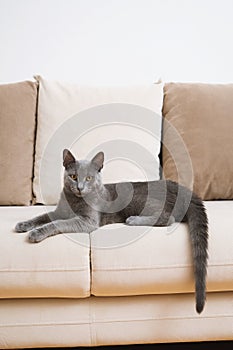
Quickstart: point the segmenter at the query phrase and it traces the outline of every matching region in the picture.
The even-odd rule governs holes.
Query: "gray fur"
[[[24,222],[18,223],[15,228],[16,232],[25,232],[29,230],[29,242],[38,243],[48,237],[62,233],[79,232],[85,232],[89,233],[104,225],[115,223],[125,223],[132,226],[167,226],[177,222],[187,222],[190,233],[194,265],[196,300],[196,309],[199,314],[204,309],[208,252],[208,222],[203,201],[188,189],[174,182],[163,180],[147,182],[137,182],[113,184],[103,184],[101,178],[101,171],[104,160],[104,154],[100,151],[91,161],[83,160],[77,161],[68,149],[63,151],[63,164],[65,168],[64,177],[64,187],[58,205],[54,211]],[[130,198],[130,187],[132,191],[132,198]]]

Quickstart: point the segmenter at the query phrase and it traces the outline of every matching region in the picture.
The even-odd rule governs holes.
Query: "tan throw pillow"
[[[33,157],[36,106],[37,96],[37,83],[27,81],[17,83],[0,85],[0,128],[1,132],[0,139],[0,172],[1,176],[0,183],[0,205],[29,205],[32,199],[32,179]]]
[[[163,113],[165,120],[164,126],[162,155],[164,177],[175,181],[179,179],[181,183],[191,188],[204,200],[219,199],[233,199],[233,135],[233,84],[229,84],[225,85],[221,84],[177,83],[170,83],[165,85],[164,90],[164,100]],[[192,169],[190,169],[189,158],[187,154],[190,156]]]
[[[78,159],[90,159],[99,151],[105,151],[105,164],[102,173],[104,183],[127,181],[159,180],[159,158],[161,134],[161,113],[163,98],[163,84],[159,83],[142,86],[120,87],[92,87],[75,85],[63,82],[51,81],[38,77],[39,83],[38,119],[35,162],[35,176],[33,184],[34,195],[36,196],[35,202],[47,204],[57,204],[62,187],[63,170],[62,163],[62,152],[63,148],[69,148]]]

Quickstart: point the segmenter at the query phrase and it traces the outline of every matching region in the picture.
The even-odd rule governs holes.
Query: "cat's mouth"
[[[75,192],[75,194],[76,196],[80,198],[80,197],[84,197],[85,195],[85,193],[78,190]]]
[[[76,188],[71,188],[72,192],[76,195],[74,196],[81,197],[82,197],[82,195],[81,191],[80,191]]]
[[[74,196],[81,198],[79,197],[83,197],[87,194],[86,191],[80,191],[80,190],[76,188],[72,188],[72,192],[76,195]]]

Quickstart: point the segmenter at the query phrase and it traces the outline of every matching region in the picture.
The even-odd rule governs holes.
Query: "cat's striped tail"
[[[186,214],[187,221],[191,238],[192,251],[193,257],[195,280],[196,309],[198,313],[202,312],[205,304],[206,296],[206,279],[207,271],[208,249],[208,219],[206,213],[204,205],[200,198],[193,194],[192,199]]]

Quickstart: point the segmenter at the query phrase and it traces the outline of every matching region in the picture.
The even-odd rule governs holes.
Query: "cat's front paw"
[[[38,229],[34,229],[29,232],[28,238],[29,242],[34,243],[38,243],[45,239],[46,237],[45,233],[39,228]]]
[[[126,223],[127,225],[136,226],[140,224],[140,217],[138,216],[131,216],[126,219]]]
[[[23,222],[16,223],[18,224],[16,225],[14,230],[16,230],[14,231],[20,233],[29,231],[32,227],[32,225],[27,221]]]

